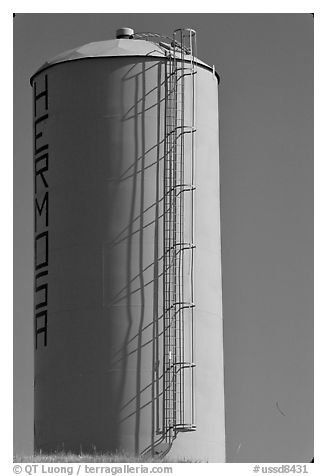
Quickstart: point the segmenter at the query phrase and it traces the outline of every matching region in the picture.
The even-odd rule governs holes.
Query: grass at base
[[[165,463],[206,463],[206,461],[194,460],[186,458],[182,458],[174,460],[167,457],[162,458],[156,457],[137,456],[119,453],[115,454],[82,454],[79,455],[71,453],[59,452],[58,453],[46,454],[37,454],[33,456],[19,455],[14,455],[14,463],[90,463],[156,463],[160,464]]]

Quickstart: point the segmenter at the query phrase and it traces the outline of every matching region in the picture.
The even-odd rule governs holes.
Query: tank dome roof
[[[31,82],[34,76],[43,70],[53,65],[65,62],[83,59],[94,58],[109,57],[132,56],[165,57],[167,49],[157,43],[140,39],[127,39],[115,39],[89,43],[66,51],[45,62],[34,74],[31,79]],[[196,60],[198,64],[212,70],[210,66],[198,59]],[[191,56],[185,55],[185,60],[191,59]]]

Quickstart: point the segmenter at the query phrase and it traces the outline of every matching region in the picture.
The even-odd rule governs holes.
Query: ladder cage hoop
[[[185,47],[181,41],[176,40],[175,35],[176,34],[181,31],[188,31],[188,29],[183,30],[184,29],[178,29],[174,31],[173,36],[172,37],[158,33],[150,32],[138,32],[134,33],[133,38],[136,39],[142,39],[146,41],[150,41],[161,46],[160,43],[169,41],[168,45],[171,49],[175,49],[184,50],[184,53],[188,54],[189,52]],[[189,29],[191,31],[195,33],[195,30]]]

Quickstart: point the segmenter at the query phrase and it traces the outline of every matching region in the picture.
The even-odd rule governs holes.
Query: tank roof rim
[[[101,55],[95,56],[86,56],[78,58],[74,58],[63,60],[56,62],[47,62],[45,63],[31,75],[30,80],[31,87],[33,81],[36,76],[46,70],[61,64],[65,64],[74,62],[78,61],[98,59],[113,58],[122,58],[126,57],[133,58],[139,58],[144,57],[148,59],[160,59],[166,61],[168,58],[164,56],[151,55],[151,56],[144,54],[143,55],[139,54],[140,55],[117,55],[113,56],[107,55],[99,56]],[[220,76],[214,67],[207,64],[196,58],[196,62],[197,66],[207,70],[213,72],[219,84],[220,84]],[[186,59],[185,58],[185,62],[189,63],[191,61]]]
[[[31,80],[38,73],[42,71],[51,65],[58,64],[79,59],[104,58],[130,57],[134,56],[145,57],[153,57],[166,58],[165,50],[156,43],[142,39],[112,39],[106,40],[92,42],[66,50],[53,57],[40,66],[31,77]],[[195,58],[198,65],[206,66],[210,68],[210,66],[198,58]]]

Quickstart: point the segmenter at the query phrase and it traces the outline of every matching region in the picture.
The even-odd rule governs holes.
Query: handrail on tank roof
[[[134,34],[134,38],[139,39],[144,39],[147,41],[152,41],[158,44],[161,46],[163,46],[159,44],[164,40],[167,41],[167,40],[171,41],[169,46],[173,46],[174,45],[181,50],[183,49],[186,54],[190,53],[186,47],[182,48],[182,45],[173,38],[169,36],[160,34],[159,33],[149,32],[137,32],[135,33]],[[178,31],[190,31],[193,35],[196,31],[192,29],[187,29],[179,28],[174,31],[174,33]],[[158,41],[153,41],[154,39]]]

